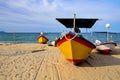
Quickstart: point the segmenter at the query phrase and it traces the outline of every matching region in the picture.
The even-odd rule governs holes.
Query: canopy
[[[91,28],[95,23],[98,19],[97,18],[95,19],[89,18],[91,19],[83,18],[76,18],[75,21],[75,26],[81,28]],[[62,24],[68,28],[73,28],[73,24],[74,20],[73,22],[74,18],[56,18],[56,20],[57,20]]]

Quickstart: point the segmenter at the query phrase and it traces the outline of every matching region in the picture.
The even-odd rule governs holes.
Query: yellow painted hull
[[[41,44],[46,44],[48,40],[45,36],[41,35],[38,37],[38,42]]]
[[[57,42],[57,45],[60,50],[66,59],[73,63],[74,64],[76,64],[83,61],[84,60],[88,57],[92,49],[96,47],[91,43],[85,39],[83,38],[76,37],[75,39],[71,40],[66,40],[66,39],[64,36],[62,39]],[[67,36],[69,38],[74,36],[74,35],[69,33]]]

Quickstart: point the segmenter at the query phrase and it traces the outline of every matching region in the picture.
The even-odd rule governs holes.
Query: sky
[[[92,28],[87,30],[87,31],[105,31],[107,30],[105,25],[108,24],[110,24],[109,32],[120,32],[120,4],[119,6],[120,0],[0,0],[0,31],[11,32],[60,32],[72,30],[66,28],[55,19],[58,18],[72,18],[74,17],[73,14],[76,14],[76,18],[96,18],[101,19],[94,24]],[[81,29],[81,32],[85,32],[86,30],[87,29]]]

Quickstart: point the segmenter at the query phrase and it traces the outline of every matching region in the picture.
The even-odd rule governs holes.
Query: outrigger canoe
[[[48,40],[43,34],[42,32],[41,35],[37,38],[39,39],[37,39],[40,44],[46,44]]]
[[[74,28],[74,34],[73,32],[68,32],[67,34],[63,34],[65,35],[61,37],[63,38],[59,38],[57,42],[57,46],[66,59],[76,65],[77,64],[85,60],[90,54],[91,51],[93,51],[91,50],[95,48],[95,45],[86,39],[81,35],[78,35],[81,33],[77,33],[80,31],[76,30],[75,29],[77,25],[77,28],[91,28],[98,19],[87,19],[77,18],[77,20],[74,16],[74,19],[68,18],[56,18],[58,21],[68,28]],[[73,26],[74,24],[74,27]]]

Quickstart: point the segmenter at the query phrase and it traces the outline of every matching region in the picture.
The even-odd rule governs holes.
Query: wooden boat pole
[[[73,24],[74,32],[76,32],[76,28],[75,24],[76,14],[74,14],[74,19]]]
[[[14,32],[14,43],[16,43],[16,32]]]
[[[110,24],[106,24],[107,32],[106,36],[107,34],[107,43],[109,40],[109,34],[108,29],[110,28]]]

